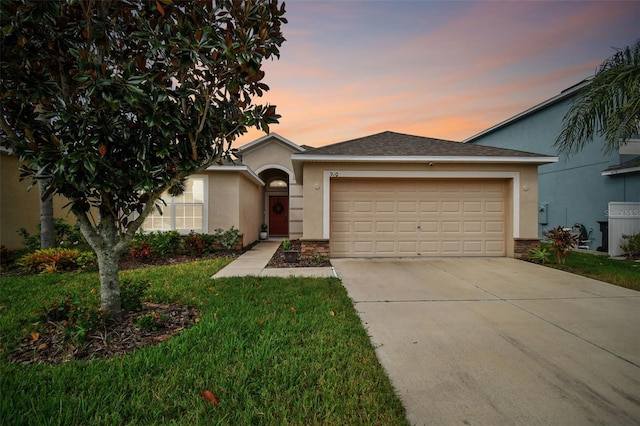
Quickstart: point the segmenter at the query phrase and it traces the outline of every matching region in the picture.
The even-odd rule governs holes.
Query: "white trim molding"
[[[295,178],[293,171],[279,164],[265,164],[254,171],[257,175],[268,169],[276,169],[282,171],[284,171],[288,176],[289,184],[293,184],[296,183]]]
[[[245,165],[223,165],[221,166],[215,165],[207,167],[205,171],[230,171],[239,172],[246,175],[251,180],[252,180],[257,184],[261,186],[265,186],[265,182],[251,169]]]
[[[331,178],[373,178],[442,179],[470,179],[474,178],[491,179],[510,179],[513,181],[512,190],[512,205],[513,238],[520,238],[520,172],[512,171],[507,171],[503,172],[497,171],[386,171],[372,170],[368,171],[358,170],[323,170],[323,226],[322,231],[324,239],[330,239],[330,208]]]

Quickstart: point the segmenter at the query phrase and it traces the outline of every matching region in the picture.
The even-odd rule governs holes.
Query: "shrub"
[[[176,231],[152,231],[154,232],[147,233],[141,232],[137,233],[132,242],[132,247],[143,242],[148,244],[153,250],[154,254],[162,258],[166,258],[179,253],[180,251],[182,236]]]
[[[11,265],[14,262],[15,258],[15,253],[4,245],[3,245],[1,246],[0,247],[0,265],[5,266]]]
[[[150,331],[155,331],[163,327],[165,322],[167,319],[166,315],[159,313],[154,312],[156,311],[152,311],[148,313],[140,316],[136,321],[135,326],[141,330]]]
[[[94,302],[88,300],[81,295],[75,294],[63,296],[51,304],[44,306],[39,315],[39,320],[49,322],[54,322],[62,327],[66,335],[76,340],[82,341],[105,324],[105,315]]]
[[[207,252],[207,245],[205,240],[202,235],[192,232],[183,238],[183,245],[184,253],[190,256],[201,256]]]
[[[60,218],[54,218],[54,225],[55,247],[72,247],[82,251],[91,251],[91,248],[84,238],[78,227],[70,225]],[[29,252],[33,252],[41,248],[40,242],[41,234],[41,224],[38,222],[37,229],[37,233],[32,235],[24,228],[20,228],[17,232],[21,235],[23,244]]]
[[[130,250],[130,254],[132,258],[143,261],[147,261],[154,257],[155,253],[154,249],[152,248],[150,244],[144,241],[132,241]]]
[[[629,241],[620,245],[620,248],[624,251],[626,256],[630,258],[637,256],[640,256],[640,232],[633,234],[629,235],[623,234],[622,238]]]
[[[570,249],[578,245],[578,236],[572,233],[570,229],[565,229],[561,226],[549,230],[544,232],[543,234],[553,246],[557,263],[564,264],[567,255]]]
[[[123,278],[120,282],[120,288],[122,308],[126,311],[138,311],[142,309],[143,305],[142,298],[150,286],[149,280],[139,279],[133,279]]]
[[[48,248],[35,251],[24,256],[18,261],[18,265],[22,267],[27,271],[33,273],[51,273],[61,271],[71,271],[79,269],[92,263],[95,264],[95,258],[93,253],[83,254],[78,249],[54,248]]]
[[[229,230],[225,231],[220,228],[216,228],[214,237],[215,237],[216,244],[220,246],[226,250],[230,250],[238,243],[239,239],[239,230],[232,226]]]

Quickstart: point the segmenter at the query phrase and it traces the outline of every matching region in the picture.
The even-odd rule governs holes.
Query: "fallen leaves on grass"
[[[204,399],[208,402],[216,406],[220,403],[219,402],[215,395],[210,390],[206,390],[201,393]]]

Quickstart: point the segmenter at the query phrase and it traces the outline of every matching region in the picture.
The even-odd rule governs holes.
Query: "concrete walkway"
[[[270,276],[289,277],[293,276],[300,277],[334,277],[335,273],[332,267],[304,267],[282,268],[266,268],[266,266],[277,250],[281,241],[265,241],[259,243],[251,249],[240,256],[224,268],[216,273],[212,278],[247,276]]]

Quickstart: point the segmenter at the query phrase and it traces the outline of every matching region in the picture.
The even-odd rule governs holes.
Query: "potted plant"
[[[285,262],[290,263],[297,263],[298,261],[299,255],[299,251],[294,249],[292,249],[291,242],[291,241],[287,239],[283,239],[282,245],[283,249],[284,257]]]
[[[268,237],[268,227],[266,223],[262,223],[261,226],[259,236],[260,240],[266,240]]]

